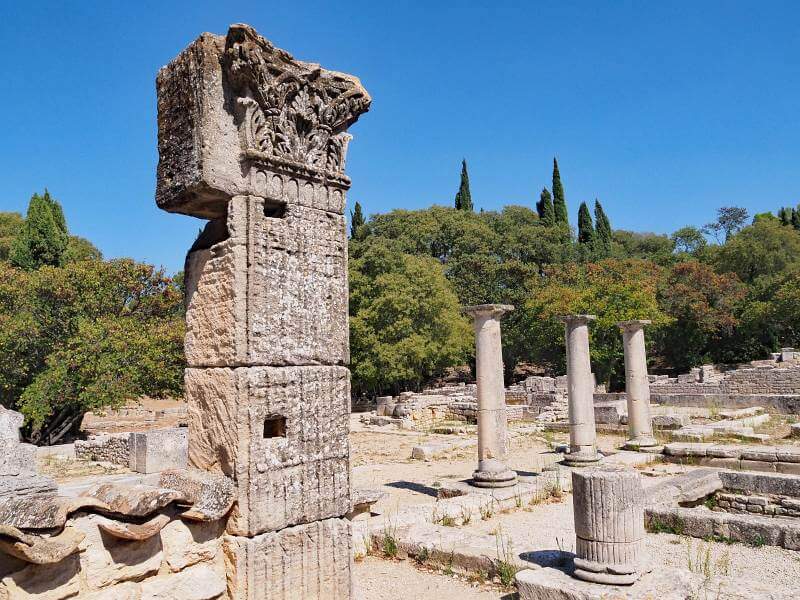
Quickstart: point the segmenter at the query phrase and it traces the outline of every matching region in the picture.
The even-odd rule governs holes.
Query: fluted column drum
[[[576,537],[575,577],[592,582],[619,585],[633,584],[641,575],[644,563],[644,511],[645,499],[639,473],[632,469],[610,466],[601,466],[577,470],[572,472],[574,521]]]

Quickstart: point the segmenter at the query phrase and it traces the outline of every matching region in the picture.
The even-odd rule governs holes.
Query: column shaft
[[[650,321],[627,321],[619,324],[623,334],[623,339],[629,431],[629,439],[626,446],[634,448],[655,446],[657,444],[652,433],[652,424],[650,412],[650,395],[647,369],[644,331],[643,327]]]

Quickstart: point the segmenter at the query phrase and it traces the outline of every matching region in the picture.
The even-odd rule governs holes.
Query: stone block
[[[189,568],[179,573],[162,576],[145,580],[142,584],[141,600],[215,600],[222,597],[226,591],[226,578],[213,570],[210,566],[201,564]]]
[[[22,414],[18,412],[6,409],[5,407],[0,406],[0,440],[20,442],[19,429],[23,426],[24,418]]]
[[[777,460],[781,462],[794,463],[800,463],[800,447],[784,446],[786,447],[776,447],[776,454]]]
[[[263,198],[247,196],[234,198],[230,201],[226,224],[228,238],[215,232],[214,221],[207,227],[209,239],[190,252],[187,261],[187,329],[185,349],[189,366],[203,367],[218,366],[343,365],[349,362],[348,299],[346,235],[344,216],[291,204],[286,206],[280,216],[269,216],[268,205]]]
[[[744,448],[739,456],[744,460],[753,461],[777,462],[776,447],[766,447],[764,448]]]
[[[36,445],[19,443],[19,440],[0,439],[0,477],[18,476],[21,475],[36,475]]]
[[[329,519],[250,537],[225,536],[223,543],[228,581],[228,593],[231,598],[242,600],[348,600],[352,597],[351,585],[352,545],[350,521],[342,519]]]
[[[707,450],[714,445],[710,443],[688,443],[677,442],[673,443],[665,444],[665,454],[678,457],[703,457],[707,455]]]
[[[742,449],[743,448],[731,445],[715,445],[707,449],[707,456],[717,458],[739,458],[741,454]]]
[[[782,474],[786,474],[800,476],[800,463],[794,462],[776,462],[775,467],[777,472]]]
[[[721,471],[719,475],[726,490],[741,490],[756,494],[777,495],[800,498],[800,478],[787,475],[748,472],[744,471]]]
[[[741,470],[749,471],[776,472],[776,463],[772,462],[753,460],[744,460],[744,459],[739,462]]]
[[[136,472],[148,474],[175,468],[179,469],[187,467],[188,447],[187,428],[170,428],[153,430],[142,432],[132,432],[129,437],[130,457],[130,469]]]
[[[620,424],[622,415],[627,413],[626,401],[608,401],[606,402],[595,402],[594,407],[595,423],[600,424],[609,424],[616,425]]]
[[[185,381],[189,404],[190,460],[193,467],[224,474],[237,482],[238,498],[228,523],[228,531],[237,535],[252,535],[310,521],[345,515],[350,509],[349,464],[349,371],[342,367],[243,367],[239,368],[187,369]]]

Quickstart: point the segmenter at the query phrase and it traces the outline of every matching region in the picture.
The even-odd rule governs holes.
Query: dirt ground
[[[396,600],[400,598],[407,600],[496,600],[500,598],[512,598],[513,596],[488,585],[468,582],[464,576],[450,576],[420,569],[408,561],[391,561],[370,557],[355,563],[354,576],[354,600]]]

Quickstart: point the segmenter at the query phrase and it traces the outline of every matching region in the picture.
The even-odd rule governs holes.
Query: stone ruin
[[[0,596],[5,600],[43,594],[50,598],[210,600],[214,599],[351,598],[351,502],[348,430],[350,405],[347,264],[345,194],[351,183],[343,171],[350,136],[346,131],[370,106],[370,97],[357,78],[296,60],[245,25],[232,25],[226,36],[203,34],[160,71],[157,78],[159,159],[156,202],[163,209],[209,220],[186,257],[187,320],[185,389],[188,406],[188,467],[147,475],[134,484],[103,483],[73,496],[60,496],[51,480],[34,474],[33,448],[19,443],[20,414],[0,412],[0,443],[5,451],[0,467]],[[133,434],[126,443],[132,461],[157,462],[165,444]]]

